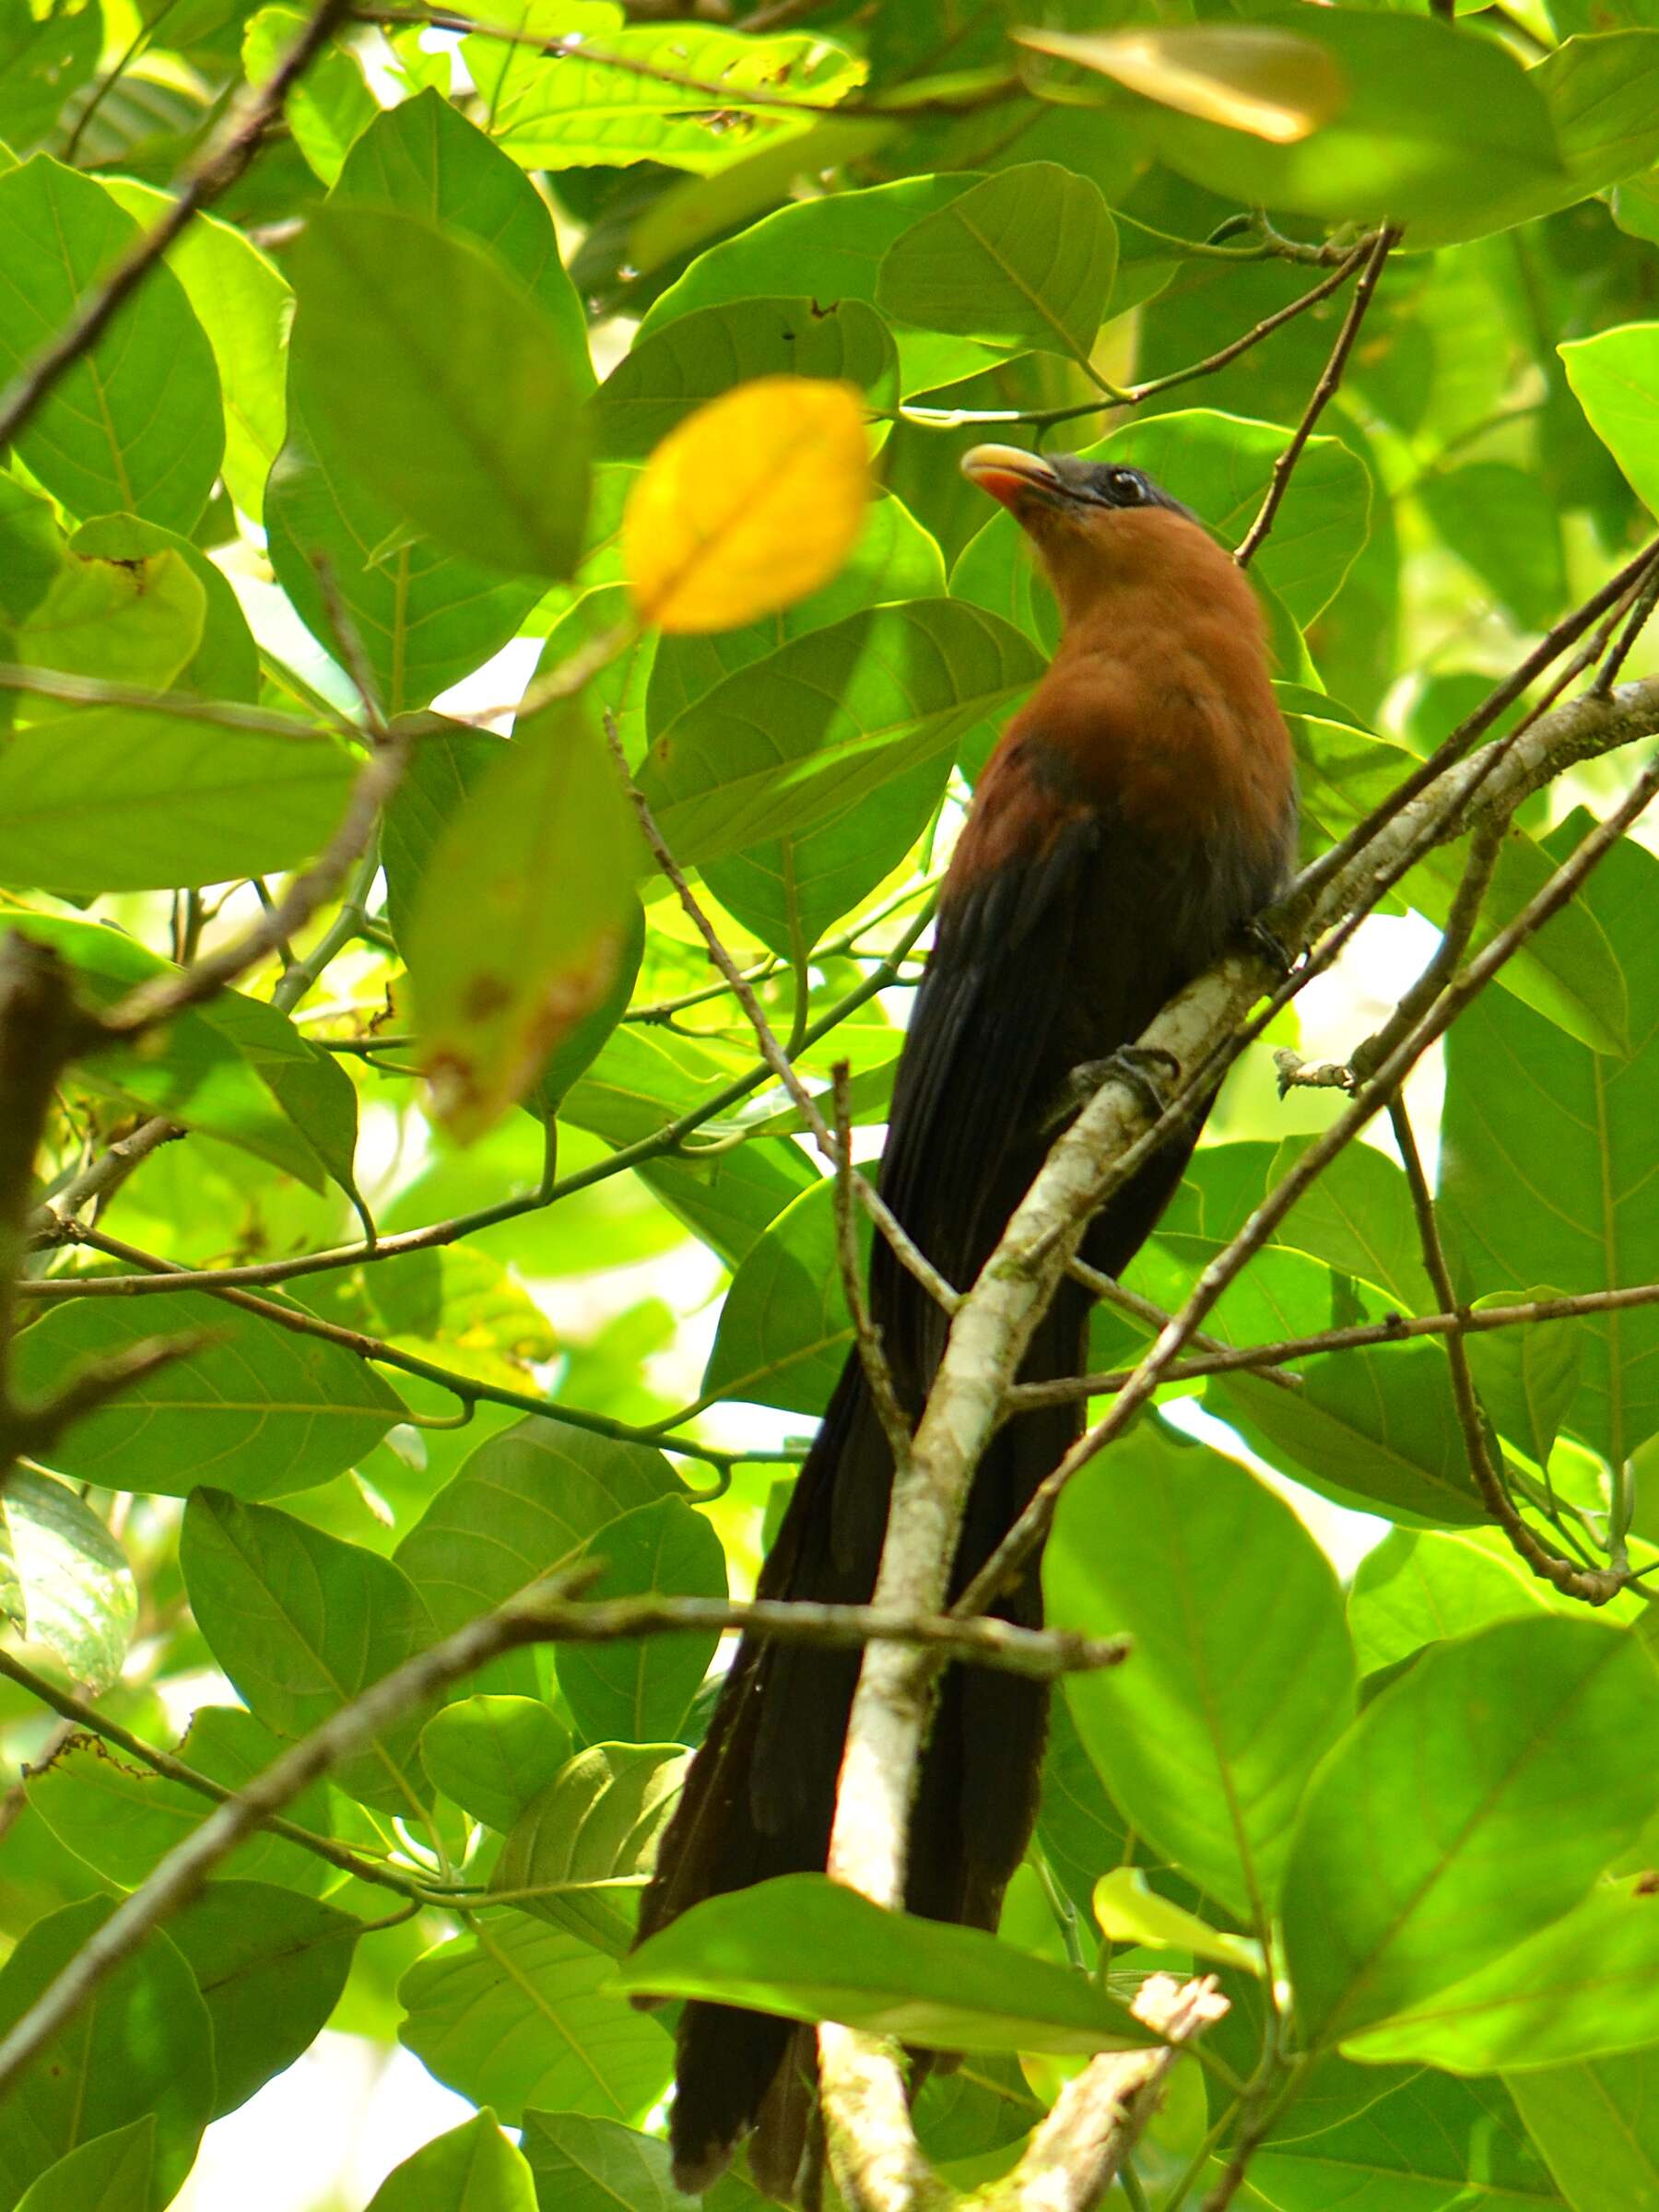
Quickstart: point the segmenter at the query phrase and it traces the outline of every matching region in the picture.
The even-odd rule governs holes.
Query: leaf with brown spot
[[[533,1085],[548,1055],[610,990],[627,939],[632,888],[643,858],[630,812],[603,747],[577,705],[559,701],[524,724],[440,838],[421,879],[405,949],[416,987],[416,1018],[435,1110],[452,1135],[467,1143],[482,1134]]]

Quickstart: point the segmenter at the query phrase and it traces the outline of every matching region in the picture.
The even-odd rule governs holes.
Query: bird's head
[[[1206,564],[1211,555],[1226,559],[1196,515],[1137,467],[1110,461],[1095,463],[1075,455],[1036,453],[1000,444],[981,444],[969,451],[960,461],[963,474],[1008,509],[1034,544],[1068,622],[1115,583],[1146,578],[1168,565]]]

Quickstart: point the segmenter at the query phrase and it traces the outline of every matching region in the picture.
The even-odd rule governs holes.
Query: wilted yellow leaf
[[[859,533],[870,491],[864,400],[849,383],[777,375],[743,383],[689,416],[655,450],[628,503],[622,533],[624,570],[641,618],[675,633],[731,629],[788,606],[828,582],[842,566]]]
[[[1180,112],[1279,144],[1295,144],[1335,119],[1347,104],[1348,88],[1338,64],[1314,40],[1272,25],[1187,25],[1086,36],[1033,29],[1016,32],[1019,43],[1104,74],[1129,89]]]
[[[631,811],[602,744],[576,704],[562,701],[530,718],[444,830],[422,875],[405,947],[414,985],[421,1065],[430,1082],[434,1112],[454,1137],[467,1143],[482,1134],[533,1086],[549,1054],[607,994],[622,959],[643,852]]]

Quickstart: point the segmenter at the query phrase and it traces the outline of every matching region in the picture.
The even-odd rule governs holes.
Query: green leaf
[[[595,1746],[572,1759],[524,1806],[497,1862],[491,1888],[502,1891],[537,1890],[543,1894],[520,1900],[523,1908],[619,1959],[632,1944],[637,1920],[637,1892],[653,1863],[660,1835],[677,1801],[688,1758],[683,1746],[609,1743]]]
[[[1226,547],[1235,549],[1259,510],[1277,458],[1292,434],[1285,427],[1192,408],[1132,423],[1080,451],[1083,460],[1137,465],[1193,509]],[[1255,567],[1300,625],[1309,625],[1335,595],[1367,540],[1371,493],[1365,464],[1335,438],[1315,437],[1309,441]],[[988,521],[960,555],[952,574],[951,592],[1012,621],[1052,653],[1060,630],[1051,594],[1035,573],[1018,524],[1005,512]]]
[[[371,122],[378,109],[356,57],[336,42],[326,41],[286,98],[283,114],[308,165],[327,183],[335,182],[353,141]],[[307,18],[299,9],[273,5],[262,9],[248,21],[242,43],[242,68],[252,83],[268,80],[307,27]]]
[[[75,532],[66,547],[71,557],[89,557],[118,565],[123,580],[131,587],[135,564],[163,553],[176,554],[187,567],[205,594],[199,641],[191,659],[171,680],[172,688],[206,699],[256,705],[262,693],[258,650],[235,593],[224,571],[194,542],[159,525],[126,514],[93,518]]]
[[[380,689],[381,706],[394,717],[421,706],[475,669],[514,636],[542,589],[535,580],[504,578],[493,570],[457,557],[402,527],[394,511],[371,490],[349,453],[335,461],[315,450],[304,423],[290,418],[288,439],[272,471],[265,494],[269,558],[278,582],[306,627],[325,649],[337,655],[342,650],[315,563],[325,563],[340,605],[349,618]]]
[[[591,1538],[624,1512],[676,1492],[680,1488],[665,1457],[650,1447],[603,1438],[552,1418],[527,1418],[489,1438],[472,1453],[397,1547],[396,1557],[445,1634],[580,1556]],[[489,1688],[534,1692],[538,1686],[535,1655],[522,1652],[491,1669]]]
[[[1565,344],[1558,348],[1574,393],[1587,418],[1648,509],[1659,512],[1659,323],[1635,323]]]
[[[579,391],[592,391],[594,380],[588,354],[587,319],[581,300],[560,260],[548,208],[517,164],[436,91],[429,88],[394,107],[381,111],[353,145],[333,195],[334,202],[358,202],[426,218],[446,231],[473,238],[525,286],[559,328],[563,359]]]
[[[166,1053],[121,1045],[77,1062],[76,1077],[92,1090],[227,1140],[281,1168],[313,1187],[322,1187],[317,1147],[300,1135],[241,1050],[241,1041],[257,1037],[262,1062],[278,1058],[277,1030],[285,1031],[292,1052],[302,1049],[298,1034],[275,1009],[228,993],[203,1012],[185,1010],[169,1022]],[[177,971],[113,927],[31,912],[25,923],[29,938],[54,946],[74,969],[77,994],[95,1009],[108,1008],[133,987]],[[227,1309],[215,1306],[216,1322],[228,1324]]]
[[[31,666],[164,690],[184,672],[201,645],[206,612],[205,590],[182,551],[166,550],[126,561],[74,554],[64,558],[48,589],[17,629],[3,638],[6,658]],[[40,719],[67,719],[76,712],[59,702],[23,695],[18,710]]]
[[[149,2212],[154,2199],[155,2115],[148,2113],[121,2128],[89,2139],[39,2176],[19,2200],[18,2212]]]
[[[1544,1617],[1500,1622],[1466,1639],[1438,1645],[1372,1702],[1321,1771],[1304,1807],[1287,1869],[1285,1946],[1304,2034],[1321,2045],[1346,2040],[1439,1994],[1569,1911],[1654,1807],[1659,1783],[1627,1750],[1659,1724],[1659,1685],[1646,1652],[1631,1635],[1583,1618]]]
[[[522,2147],[533,2171],[541,2212],[680,2212],[684,2201],[672,2181],[670,2155],[666,2142],[608,2121],[566,2113],[531,2111],[525,2112]]]
[[[1218,1400],[1242,1415],[1248,1432],[1294,1462],[1300,1477],[1337,1501],[1424,1525],[1476,1525],[1489,1518],[1471,1476],[1442,1346],[1427,1342],[1408,1342],[1322,1356],[1301,1364],[1302,1388],[1293,1395],[1241,1372],[1222,1379]]]
[[[1360,1671],[1366,1675],[1407,1660],[1424,1645],[1467,1633],[1498,1619],[1535,1613],[1542,1602],[1537,1584],[1511,1559],[1459,1537],[1397,1527],[1367,1555],[1354,1572],[1347,1614]]]
[[[290,288],[271,261],[241,230],[199,212],[166,256],[211,345],[222,393],[225,433],[222,476],[234,503],[255,523],[262,521],[265,482],[283,443],[286,416],[285,340],[291,299]],[[118,203],[148,229],[167,209],[169,195],[127,178],[113,178],[108,187]]]
[[[68,1487],[28,1466],[13,1467],[0,1494],[0,1612],[25,1641],[50,1651],[73,1678],[94,1695],[100,1694],[119,1678],[137,1619],[138,1601],[134,1575],[121,1547],[102,1520]]]
[[[814,296],[822,303],[857,300],[875,306],[879,271],[886,253],[912,226],[947,206],[973,183],[971,176],[913,176],[863,191],[837,193],[783,206],[699,254],[683,275],[653,300],[639,328],[641,340],[693,310],[753,297],[787,296],[796,288],[803,270],[812,271]],[[930,389],[983,365],[987,355],[976,344],[950,335],[901,326],[894,331],[904,394]]]
[[[971,337],[1011,350],[1031,347],[1087,360],[1104,317],[1116,270],[1117,233],[1102,195],[1094,182],[1052,162],[1030,162],[985,178],[916,223],[888,248],[876,287],[878,305],[900,322]]]
[[[25,150],[48,134],[72,91],[90,78],[98,66],[102,27],[100,7],[88,5],[73,12],[59,8],[41,18],[26,6],[7,11],[0,29],[0,141]]]
[[[345,1986],[360,1923],[347,1912],[270,1883],[230,1879],[210,1883],[167,1924],[192,1971],[211,2019],[217,2082],[214,2118],[234,2110],[308,2049],[333,2012]]]
[[[417,1024],[438,1113],[463,1142],[482,1133],[535,1081],[548,1053],[609,998],[633,917],[633,886],[642,857],[636,824],[602,742],[575,704],[558,701],[527,721],[440,838],[429,856],[405,937],[417,986]]]
[[[253,1712],[280,1736],[300,1737],[434,1639],[432,1618],[407,1577],[391,1562],[270,1508],[244,1504],[222,1490],[200,1489],[189,1500],[181,1543],[181,1560],[193,1610],[216,1660]],[[428,1711],[418,1707],[392,1724],[336,1771],[341,1787],[366,1802],[395,1814],[418,1817],[427,1794],[416,1747]]]
[[[853,1340],[837,1253],[833,1182],[824,1177],[785,1207],[746,1255],[728,1291],[701,1386],[701,1394],[741,1399],[816,1417],[823,1412]],[[861,1211],[860,1235],[867,1251],[871,1229]]]
[[[1135,1657],[1123,1667],[1067,1680],[1066,1697],[1090,1757],[1124,1817],[1211,1895],[1257,1926],[1265,1926],[1277,1889],[1299,1801],[1314,1765],[1346,1726],[1353,1709],[1353,1668],[1339,1590],[1328,1563],[1288,1506],[1238,1465],[1203,1448],[1172,1445],[1144,1426],[1072,1484],[1044,1560],[1048,1609],[1057,1624],[1100,1635],[1128,1631]],[[1269,1615],[1256,1600],[1261,1586],[1276,1593]],[[1241,1557],[1253,1562],[1249,1578],[1232,1571]]]
[[[1030,645],[1006,624],[952,601],[923,600],[867,611],[794,641],[730,677],[657,735],[639,779],[668,846],[681,862],[705,866],[782,833],[798,837],[924,761],[947,758],[957,740],[984,716],[1010,704],[1041,670]]]
[[[1472,1374],[1482,1401],[1497,1430],[1540,1467],[1547,1466],[1553,1445],[1577,1398],[1587,1339],[1578,1318],[1570,1318],[1471,1334],[1465,1340]],[[1547,1300],[1559,1294],[1547,1285],[1517,1294],[1499,1293],[1477,1301],[1474,1309]]]
[[[45,488],[80,517],[124,511],[188,533],[204,507],[223,455],[224,431],[218,382],[211,348],[172,271],[158,267],[86,355],[65,372],[18,435],[17,453]],[[12,304],[0,333],[0,374],[8,382],[69,324],[79,304],[139,236],[138,227],[100,183],[40,154],[0,178],[0,276]]]
[[[478,1820],[506,1835],[527,1806],[568,1762],[572,1744],[569,1728],[547,1705],[535,1699],[506,1695],[474,1695],[449,1705],[428,1723],[421,1738],[421,1759],[429,1778],[438,1789]]]
[[[1377,1287],[1400,1309],[1411,1312],[1432,1308],[1432,1295],[1421,1257],[1419,1235],[1405,1173],[1394,1162],[1369,1145],[1349,1145],[1294,1204],[1275,1234],[1275,1241],[1309,1253],[1329,1267]],[[1269,1190],[1290,1175],[1314,1140],[1311,1137],[1292,1137],[1279,1147],[1268,1173]]]
[[[64,1845],[104,1878],[128,1889],[138,1887],[163,1855],[183,1840],[214,1811],[216,1800],[146,1768],[129,1764],[97,1737],[77,1734],[28,1777],[29,1803]],[[210,1706],[196,1711],[180,1754],[194,1770],[233,1791],[278,1757],[283,1746],[249,1713],[237,1708]],[[311,1853],[265,1831],[257,1831],[227,1860],[216,1878],[254,1879],[311,1894],[337,1880],[337,1871]],[[288,1807],[288,1818],[314,1834],[333,1834],[327,1792],[318,1783]]]
[[[595,399],[594,431],[596,452],[606,459],[642,459],[694,409],[744,381],[787,374],[850,382],[865,391],[875,407],[891,407],[898,399],[898,373],[892,339],[878,314],[858,300],[824,306],[816,296],[746,300],[688,312],[651,336],[640,338],[601,386]]]
[[[0,470],[0,617],[12,623],[21,622],[39,603],[57,579],[64,565],[64,546],[52,503],[10,475]]]
[[[1458,2073],[1538,2067],[1639,2048],[1659,2041],[1659,1916],[1639,1880],[1598,1885],[1578,1906],[1477,1971],[1402,2006],[1394,2017],[1353,2040],[1351,2049],[1363,2059],[1419,2058]]]
[[[1160,1949],[1178,1949],[1260,1975],[1264,1966],[1259,1944],[1215,1928],[1153,1890],[1139,1867],[1119,1867],[1101,1877],[1093,1888],[1093,1915],[1108,1942]]]
[[[631,1993],[705,1998],[810,2021],[830,2018],[919,2045],[965,2052],[1013,2050],[1080,2053],[1143,2047],[1159,2040],[1127,2010],[1085,1979],[971,1929],[888,1912],[818,1874],[780,1877],[697,1905],[639,1947],[622,1965],[618,1986]]]
[[[428,2143],[394,2169],[372,2198],[367,2212],[535,2212],[535,2197],[531,2171],[520,2151],[503,2134],[492,2111],[487,2108],[469,2121]]]
[[[628,2122],[641,2119],[665,2088],[672,2065],[672,2045],[657,2022],[617,2001],[611,1960],[584,1943],[532,1917],[511,1913],[479,1923],[476,1935],[450,1940],[425,1955],[404,1977],[397,1994],[407,2013],[398,2036],[440,2080],[477,2102],[492,2105],[509,2124],[516,2124],[527,2104]]]
[[[716,1631],[591,1643],[570,1642],[555,1646],[558,1683],[582,1733],[591,1741],[667,1741],[679,1729],[720,1640]],[[668,1495],[613,1519],[593,1537],[589,1552],[606,1562],[606,1571],[586,1594],[601,1599],[650,1593],[724,1599],[727,1590],[724,1553],[711,1523],[681,1498]]]
[[[213,2105],[214,2077],[211,2024],[188,1967],[166,1932],[157,1929],[137,1954],[125,1960],[87,1997],[71,2021],[21,2070],[0,2111],[0,2205],[10,2207],[36,2178],[77,2147],[152,2114],[156,2124],[151,2212],[171,2202],[192,2163]],[[26,1931],[0,1971],[0,2033],[15,2025],[115,1910],[112,1900],[96,1896],[51,1913]]]
[[[72,1426],[52,1449],[52,1464],[63,1475],[119,1488],[184,1497],[204,1481],[218,1481],[243,1499],[270,1497],[327,1482],[367,1453],[406,1411],[402,1401],[366,1363],[331,1343],[288,1332],[199,1292],[179,1291],[159,1301],[84,1299],[58,1303],[19,1340],[17,1349],[18,1385],[33,1396],[44,1396],[86,1360],[115,1355],[158,1336],[195,1335],[199,1346]]]
[[[1504,994],[1485,993],[1456,1022],[1447,1039],[1447,1088],[1442,1129],[1441,1202],[1464,1296],[1480,1296],[1517,1285],[1550,1284],[1571,1295],[1642,1280],[1637,1255],[1654,1250],[1659,1232],[1659,1185],[1651,1175],[1651,1136],[1659,1088],[1659,952],[1649,921],[1659,877],[1659,861],[1627,838],[1609,853],[1578,898],[1602,928],[1624,973],[1631,1013],[1630,1053],[1624,1060],[1595,1054]],[[1617,1465],[1659,1426],[1659,1313],[1652,1309],[1583,1317],[1582,1379],[1571,1410],[1571,1431]],[[1555,865],[1589,824],[1581,811],[1544,841]]]
[[[751,37],[698,23],[618,29],[600,20],[594,27],[591,50],[540,57],[531,49],[512,50],[506,62],[485,37],[463,41],[462,57],[486,96],[491,134],[524,168],[558,170],[594,163],[619,167],[644,159],[712,174],[763,145],[806,131],[818,119],[810,108],[795,119],[769,103],[794,96],[812,104],[832,101],[863,78],[863,65],[822,36]],[[762,107],[745,100],[746,92],[762,95]],[[661,76],[641,68],[653,63]]]
[[[355,1089],[337,1059],[302,1035],[289,1018],[267,1002],[228,991],[207,1004],[205,1019],[222,1036],[228,1037],[280,1107],[316,1165],[346,1193],[361,1217],[365,1211],[354,1177],[359,1104]],[[321,1187],[315,1170],[303,1177],[314,1187]]]
[[[1511,2076],[1507,2084],[1529,2132],[1575,2212],[1657,2212],[1659,2201],[1659,2053],[1651,2050]]]
[[[322,848],[343,811],[354,780],[351,759],[338,744],[322,733],[276,737],[153,712],[92,708],[15,734],[0,758],[0,883],[69,895],[198,886],[292,869]]]
[[[1309,2126],[1297,2101],[1251,2161],[1248,2191],[1255,2202],[1281,2212],[1328,2212],[1336,2205],[1363,2207],[1365,2212],[1560,2212],[1560,2200],[1508,2096],[1496,2082],[1462,2082],[1426,2071],[1394,2083],[1374,2069],[1343,2068],[1354,2086],[1341,2115],[1333,2122],[1329,2103],[1321,2105],[1317,2124]]]
[[[454,551],[497,572],[568,576],[580,555],[587,500],[587,432],[578,406],[583,384],[568,335],[503,267],[470,241],[401,214],[340,204],[312,218],[294,253],[299,310],[292,374],[303,416],[396,512]],[[441,324],[430,311],[437,299],[446,303]]]
[[[1559,514],[1547,489],[1535,474],[1507,463],[1476,461],[1424,479],[1418,492],[1441,541],[1465,562],[1523,630],[1549,627],[1568,594]]]
[[[1315,18],[1300,9],[1277,21],[1180,25],[1096,40],[1038,33],[1030,42],[1107,73],[1124,88],[1138,133],[1167,165],[1229,199],[1329,218],[1501,224],[1506,195],[1564,174],[1544,98],[1508,49],[1419,16],[1331,10]]]

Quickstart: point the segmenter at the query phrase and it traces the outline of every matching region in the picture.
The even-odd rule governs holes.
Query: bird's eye
[[[1115,502],[1124,506],[1141,504],[1146,495],[1144,481],[1136,473],[1128,469],[1119,469],[1112,471],[1109,479],[1110,489]]]

